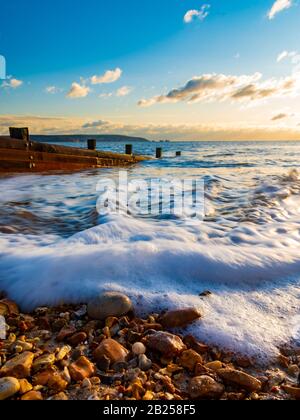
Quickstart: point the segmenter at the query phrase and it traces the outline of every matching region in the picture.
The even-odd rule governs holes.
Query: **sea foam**
[[[44,236],[2,235],[0,242],[1,255],[0,262],[1,277],[0,288],[4,290],[26,310],[30,310],[40,305],[53,305],[63,302],[73,303],[84,302],[103,290],[117,290],[127,293],[133,300],[139,313],[192,306],[199,307],[203,314],[203,320],[190,327],[190,331],[200,339],[227,349],[264,358],[274,356],[277,352],[277,346],[290,340],[295,333],[295,322],[299,313],[300,284],[299,280],[300,262],[298,243],[284,244],[285,239],[277,233],[276,226],[269,226],[268,231],[247,224],[233,232],[221,235],[215,226],[194,221],[182,225],[166,222],[143,221],[120,215],[108,216],[103,224],[79,233],[68,239],[50,236]],[[208,298],[200,298],[199,294],[208,288],[213,294]],[[232,242],[231,237],[239,238],[239,247]]]

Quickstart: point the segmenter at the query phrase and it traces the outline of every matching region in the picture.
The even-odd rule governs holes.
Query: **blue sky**
[[[6,58],[8,78],[0,83],[0,131],[6,132],[8,125],[29,123],[35,133],[108,132],[143,135],[154,138],[189,139],[243,138],[247,139],[300,138],[300,122],[298,89],[300,56],[299,29],[300,8],[295,0],[226,0],[197,1],[193,0],[85,0],[41,1],[35,0],[15,0],[1,5],[0,54]]]

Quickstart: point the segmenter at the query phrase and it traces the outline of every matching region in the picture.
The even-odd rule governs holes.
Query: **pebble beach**
[[[5,318],[7,333],[6,339],[0,340],[0,400],[96,400],[177,401],[209,399],[216,400],[281,400],[300,399],[300,348],[284,347],[278,350],[278,357],[267,366],[261,366],[253,359],[228,352],[198,341],[191,335],[184,335],[184,329],[198,319],[205,325],[205,320],[197,308],[187,308],[159,314],[150,314],[142,319],[135,315],[135,309],[130,299],[124,294],[110,292],[101,294],[86,304],[72,306],[40,307],[31,313],[21,313],[16,303],[8,299],[0,300],[0,314]]]

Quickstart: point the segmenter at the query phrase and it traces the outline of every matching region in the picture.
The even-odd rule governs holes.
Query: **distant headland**
[[[150,140],[140,137],[135,137],[123,135],[83,135],[79,134],[79,135],[73,134],[75,135],[31,135],[31,139],[35,141],[42,142],[72,142],[72,143],[76,142],[80,143],[85,142],[89,139],[95,139],[99,142],[128,142],[132,143],[141,142],[150,142]]]

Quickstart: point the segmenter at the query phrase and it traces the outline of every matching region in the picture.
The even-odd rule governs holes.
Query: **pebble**
[[[0,376],[10,376],[19,379],[27,378],[30,374],[32,365],[33,364],[34,354],[31,352],[25,352],[19,355],[18,355],[6,362],[0,370]]]
[[[57,336],[56,340],[59,342],[61,342],[69,338],[77,332],[76,328],[73,326],[67,326],[69,327],[62,328],[58,335]]]
[[[138,365],[141,370],[146,372],[152,368],[152,361],[144,354],[140,354],[139,357],[139,363]]]
[[[54,364],[54,363],[56,359],[54,354],[49,353],[41,356],[34,360],[33,365],[33,370],[36,371],[46,368]]]
[[[180,360],[181,367],[182,366],[192,372],[194,371],[197,364],[202,364],[203,360],[201,356],[196,352],[193,350],[186,350],[188,351],[184,351],[181,355]]]
[[[104,358],[110,359],[109,360],[111,365],[112,364],[119,362],[125,362],[128,354],[129,353],[127,349],[120,344],[115,340],[111,339],[106,339],[102,341],[102,342],[97,348],[94,352],[94,358],[97,364],[101,364],[102,363]]]
[[[132,311],[133,307],[131,300],[125,295],[120,293],[112,292],[108,292],[100,295],[91,301],[88,305],[88,314],[90,318],[98,320],[104,320],[110,317],[119,317],[127,314]]]
[[[188,309],[170,311],[165,314],[160,320],[163,327],[167,328],[171,328],[184,327],[192,323],[198,319],[201,318],[201,314],[198,309],[194,308],[186,308]]]
[[[57,354],[56,355],[56,359],[57,361],[61,361],[72,351],[72,347],[71,347],[67,345],[59,349]]]
[[[136,355],[141,355],[146,353],[146,348],[144,344],[140,342],[135,343],[132,347],[132,352]]]
[[[87,334],[84,332],[80,332],[75,334],[68,339],[68,343],[75,347],[80,344],[86,341],[87,339]]]
[[[282,386],[283,390],[293,398],[297,400],[300,400],[300,388],[298,388],[290,386]]]
[[[165,332],[157,332],[146,337],[146,346],[153,350],[155,350],[161,353],[166,356],[175,356],[179,354],[187,348],[182,341],[178,336]]]
[[[68,396],[63,392],[61,392],[57,394],[52,397],[51,396],[48,400],[66,401],[69,400]]]
[[[297,366],[299,365],[290,365],[288,369],[289,374],[295,377],[297,377],[299,375],[300,371],[299,367]]]
[[[196,377],[191,380],[189,386],[189,394],[192,399],[211,399],[215,398],[217,399],[221,397],[225,390],[225,387],[221,384],[217,382],[212,378],[208,376],[204,375],[202,376]]]
[[[20,379],[19,381],[20,387],[20,391],[19,391],[21,395],[22,395],[32,390],[33,388],[33,386],[26,380],[28,379]]]
[[[84,380],[85,378],[89,378],[93,376],[95,373],[95,368],[94,364],[89,361],[85,356],[81,356],[76,362],[72,363],[69,367],[69,371],[72,379],[76,382],[80,382]]]
[[[16,378],[10,377],[0,378],[0,401],[6,400],[16,394],[20,390],[20,386],[19,382]]]
[[[33,345],[34,344],[30,343],[24,341],[18,340],[13,344],[15,351],[20,353],[26,351],[31,351],[33,349]],[[20,349],[20,351],[17,350]]]
[[[43,400],[43,398],[41,392],[37,391],[31,391],[25,394],[21,397],[21,400],[34,401],[38,401]]]
[[[262,386],[262,383],[257,379],[241,371],[240,371],[233,369],[228,368],[224,369],[217,370],[217,374],[225,381],[238,386],[247,390],[247,391],[254,392],[261,390]]]
[[[204,365],[205,367],[205,368],[215,371],[217,371],[223,368],[223,366],[222,362],[218,361],[212,361],[214,362],[210,362]]]

